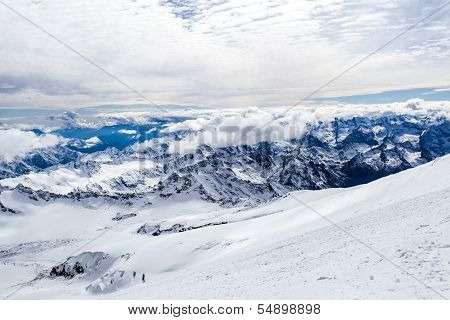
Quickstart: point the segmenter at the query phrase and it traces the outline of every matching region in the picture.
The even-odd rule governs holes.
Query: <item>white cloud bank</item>
[[[15,157],[19,156],[23,156],[36,149],[51,147],[63,142],[63,138],[52,134],[37,135],[33,132],[29,131],[24,131],[17,129],[8,129],[6,130],[0,130],[0,158],[1,158],[8,162],[14,160]]]
[[[426,116],[430,118],[445,118],[450,119],[450,102],[428,102],[418,99],[414,99],[407,102],[377,105],[330,105],[297,107],[285,112],[286,108],[252,108],[242,111],[237,110],[233,111],[219,110],[212,112],[209,116],[168,125],[162,132],[171,133],[183,130],[191,132],[179,141],[173,141],[169,143],[169,151],[173,153],[192,153],[200,145],[204,144],[215,147],[237,146],[246,144],[251,145],[263,141],[284,141],[294,138],[298,138],[307,132],[308,125],[313,125],[320,122],[329,123],[336,118],[345,119],[359,116],[372,118],[387,115],[403,115]]]
[[[194,0],[190,1],[160,0],[69,1],[49,0],[5,0],[6,3],[114,75],[159,104],[167,103],[224,106],[259,106],[292,104],[318,87],[328,80],[443,4],[446,0],[402,0],[398,1],[378,0],[359,1],[355,0],[271,0],[267,1],[245,0]],[[115,102],[127,103],[144,102],[141,98],[6,8],[0,5],[0,106],[61,106],[68,107]],[[338,96],[417,87],[433,87],[448,86],[450,65],[450,6],[417,27],[320,92],[320,96]]]
[[[103,142],[97,137],[95,136],[93,137],[88,139],[84,141],[85,143],[85,147],[88,148],[92,147],[101,143]]]
[[[123,134],[132,135],[137,134],[137,131],[136,130],[122,129],[118,131],[119,133]]]

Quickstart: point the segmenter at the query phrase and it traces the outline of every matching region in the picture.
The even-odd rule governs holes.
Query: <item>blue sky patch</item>
[[[418,88],[386,91],[377,93],[348,96],[334,97],[312,99],[310,100],[316,103],[362,103],[367,104],[400,102],[415,98],[419,98],[428,101],[445,101],[450,100],[450,87],[435,87],[433,88]]]

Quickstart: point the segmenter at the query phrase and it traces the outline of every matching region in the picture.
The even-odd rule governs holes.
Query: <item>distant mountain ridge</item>
[[[42,188],[34,185],[32,175],[23,181],[22,176],[29,172],[51,172],[60,168],[68,168],[69,172],[86,180],[83,184],[73,186],[72,195],[83,194],[82,198],[92,196],[122,197],[126,199],[139,195],[150,195],[167,198],[182,194],[191,194],[207,200],[229,206],[239,203],[257,204],[296,190],[313,190],[337,187],[348,187],[368,182],[425,163],[450,152],[450,122],[445,118],[432,119],[424,116],[400,115],[375,117],[354,117],[350,119],[335,119],[330,122],[320,122],[309,127],[305,135],[288,141],[276,142],[261,142],[254,145],[243,145],[218,148],[206,145],[199,146],[193,154],[169,154],[166,142],[139,150],[134,145],[121,150],[111,149],[84,156],[66,147],[58,146],[29,154],[16,162],[0,164],[1,178],[19,177],[15,179],[6,179],[1,182],[4,186],[37,189]],[[107,168],[97,160],[105,157],[109,160]],[[116,165],[126,166],[120,172],[114,169]],[[126,167],[131,161],[136,162],[131,168]],[[146,169],[147,161],[155,165]],[[60,185],[66,183],[63,176]],[[175,134],[172,139],[181,139]]]

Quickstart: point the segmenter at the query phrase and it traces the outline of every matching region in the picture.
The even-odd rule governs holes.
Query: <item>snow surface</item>
[[[152,205],[126,207],[99,200],[94,204],[86,205],[66,200],[44,203],[31,201],[21,194],[8,190],[1,193],[0,198],[3,204],[23,213],[12,216],[0,215],[0,291],[3,297],[18,299],[114,299],[255,298],[290,298],[411,299],[422,298],[439,299],[450,296],[450,235],[448,231],[450,220],[450,155],[426,164],[364,185],[351,188],[293,192],[282,198],[256,208],[222,208],[215,204],[181,195],[176,201],[153,200]],[[72,278],[50,277],[51,269],[67,260],[74,264],[81,255],[83,264],[89,266],[90,274],[79,274]],[[163,230],[180,229],[179,225],[194,227],[184,232],[168,232],[157,236],[136,233],[146,223],[150,225],[158,224]],[[110,257],[108,268],[92,269],[95,264],[85,260],[94,253]],[[146,282],[142,283],[142,274],[146,275]],[[112,219],[122,214],[124,219]]]
[[[35,190],[42,190],[62,194],[67,194],[77,189],[85,187],[89,185],[94,184],[101,186],[105,191],[112,187],[106,182],[112,179],[124,176],[143,169],[151,170],[156,168],[157,164],[147,160],[144,162],[137,160],[124,162],[119,164],[107,163],[102,163],[98,171],[91,175],[88,174],[79,169],[63,167],[47,172],[32,173],[20,176],[16,178],[4,179],[0,181],[0,185],[13,188],[20,184]],[[98,162],[103,161],[99,157]]]

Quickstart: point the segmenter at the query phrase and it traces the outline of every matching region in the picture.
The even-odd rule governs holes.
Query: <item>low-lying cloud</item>
[[[300,137],[307,132],[309,126],[321,123],[329,123],[336,118],[345,119],[356,117],[376,117],[386,115],[405,115],[424,116],[437,118],[441,117],[450,119],[450,102],[428,102],[418,99],[414,99],[406,102],[378,105],[332,105],[296,107],[284,113],[285,108],[251,108],[240,111],[217,111],[207,117],[200,117],[196,119],[167,125],[163,132],[172,133],[181,131],[188,132],[181,140],[169,142],[169,152],[182,154],[194,152],[199,145],[207,145],[215,147],[221,147],[243,145],[251,145],[263,141],[284,141]]]
[[[51,134],[36,135],[33,131],[24,131],[17,129],[7,129],[5,130],[0,130],[0,158],[8,162],[13,160],[17,157],[24,156],[28,153],[36,149],[52,147],[63,142],[64,138]]]

